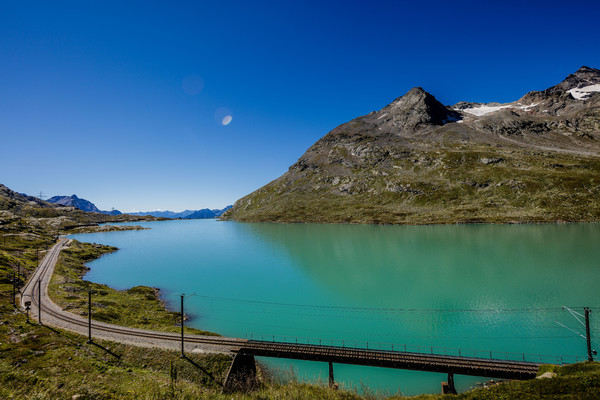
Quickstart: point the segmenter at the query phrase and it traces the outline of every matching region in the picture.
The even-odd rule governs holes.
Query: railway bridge
[[[388,349],[377,348],[349,347],[345,345],[313,343],[291,342],[287,340],[262,340],[193,335],[183,335],[183,323],[181,335],[170,333],[130,328],[94,321],[90,318],[86,319],[63,310],[48,297],[48,285],[60,251],[66,240],[61,239],[48,253],[23,290],[21,298],[21,307],[36,313],[41,324],[44,313],[45,322],[83,334],[87,331],[90,343],[92,339],[92,330],[97,337],[145,346],[166,346],[173,348],[180,344],[184,356],[184,343],[188,345],[214,346],[222,351],[226,349],[236,354],[223,385],[223,391],[233,391],[253,380],[256,374],[255,357],[268,357],[325,362],[329,363],[329,384],[334,385],[333,363],[434,372],[448,374],[448,381],[443,383],[446,392],[455,393],[454,382],[454,374],[507,379],[530,379],[535,377],[541,363],[553,363],[562,364],[566,361],[561,357],[544,358],[539,355],[539,362],[523,355],[521,360],[504,353],[494,356],[493,352],[486,352],[489,357],[480,354],[470,355],[458,350],[458,354],[442,354],[432,351],[413,351],[404,346]],[[498,359],[505,354],[506,359]],[[574,363],[583,360],[573,359]]]
[[[249,340],[235,350],[236,355],[224,384],[224,391],[235,391],[238,385],[246,383],[255,373],[254,356],[325,362],[329,363],[329,385],[334,386],[334,377],[333,364],[335,363],[443,373],[448,373],[447,392],[456,393],[454,385],[454,374],[507,379],[535,379],[541,362],[502,360],[460,356],[443,355],[393,350],[384,350],[322,345],[315,345],[269,341]]]

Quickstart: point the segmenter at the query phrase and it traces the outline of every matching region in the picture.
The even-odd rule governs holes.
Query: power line
[[[238,299],[203,295],[197,295],[197,297],[211,300],[250,304],[283,307],[315,309],[342,311],[357,311],[380,312],[433,312],[440,313],[463,312],[520,312],[543,311],[551,311],[555,312],[562,311],[564,307],[538,307],[516,308],[499,308],[477,309],[473,308],[459,309],[430,309],[408,308],[362,307],[337,306],[321,305],[315,305],[296,303],[288,303]],[[591,309],[600,310],[600,307],[588,307]],[[583,307],[571,307],[571,309],[578,308],[585,308]]]

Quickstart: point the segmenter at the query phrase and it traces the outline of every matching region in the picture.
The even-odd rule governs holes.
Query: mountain
[[[534,91],[511,103],[482,103],[460,102],[452,106],[444,106],[422,88],[415,88],[383,108],[338,126],[311,146],[285,174],[238,201],[222,218],[243,221],[422,224],[437,223],[493,222],[600,221],[600,70],[583,66],[557,85],[542,91]]]
[[[83,211],[90,212],[100,213],[110,215],[118,215],[123,214],[117,210],[106,211],[102,211],[97,208],[93,203],[85,199],[79,198],[74,194],[70,196],[54,196],[48,199],[48,202],[62,205],[75,207]]]
[[[169,218],[171,219],[184,218],[193,213],[197,210],[186,210],[181,212],[165,211],[156,211],[138,212],[128,213],[132,215],[145,216],[152,216],[160,218]]]
[[[223,209],[218,209],[186,210],[181,212],[165,211],[154,211],[142,212],[128,213],[132,215],[145,216],[151,215],[150,216],[158,217],[175,219],[179,218],[186,219],[198,219],[215,218],[221,216],[225,211],[229,210],[233,206],[228,206]]]
[[[74,194],[70,196],[54,196],[46,200],[51,203],[60,204],[62,205],[75,207],[83,211],[100,213],[100,211],[94,204],[87,200],[79,198]]]
[[[188,216],[184,217],[186,219],[199,219],[216,218],[222,215],[223,213],[232,208],[231,204],[230,206],[228,206],[223,209],[214,209],[212,210],[208,209],[204,209],[196,211]]]
[[[15,192],[0,183],[0,235],[11,234],[15,232],[21,232],[25,226],[29,233],[36,233],[52,231],[57,232],[82,227],[96,226],[100,223],[115,222],[126,222],[142,220],[155,220],[151,217],[135,217],[128,215],[109,215],[93,212],[83,211],[72,205],[65,205],[42,200],[38,198]]]
[[[122,212],[118,211],[120,210],[113,209],[109,211],[99,211],[102,213],[108,215],[116,216],[117,215],[122,215]]]

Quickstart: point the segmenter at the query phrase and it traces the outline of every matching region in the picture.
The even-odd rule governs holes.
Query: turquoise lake
[[[583,306],[591,307],[593,348],[600,348],[600,224],[485,225],[401,226],[294,224],[258,224],[203,220],[138,223],[151,230],[70,235],[77,240],[118,246],[120,250],[88,264],[91,269],[85,279],[123,289],[139,285],[159,287],[166,302],[177,307],[180,293],[186,293],[186,312],[193,317],[188,325],[233,337],[322,342],[334,341],[347,346],[395,348],[441,352],[478,350],[478,355],[521,359],[521,354],[559,356],[586,358],[586,342],[578,333],[584,334],[584,326],[563,305],[583,314]],[[334,364],[335,379],[346,387],[392,394],[439,393],[447,375]],[[275,371],[288,371],[291,363],[299,379],[327,379],[327,364],[261,359]],[[456,376],[458,390],[465,390],[487,379]]]

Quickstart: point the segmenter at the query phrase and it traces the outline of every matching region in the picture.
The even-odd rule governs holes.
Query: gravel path
[[[38,297],[42,300],[41,321],[45,325],[63,329],[87,336],[88,332],[88,319],[79,316],[65,311],[48,297],[48,287],[61,250],[69,243],[69,239],[61,238],[48,252],[24,288],[21,297],[21,308],[25,311],[27,301],[31,302],[30,319],[37,322],[39,313]],[[157,347],[181,351],[181,334],[138,329],[104,323],[92,320],[92,340],[99,339],[143,347]],[[186,334],[184,338],[184,349],[186,353],[230,353],[240,348],[246,340],[232,338]]]

